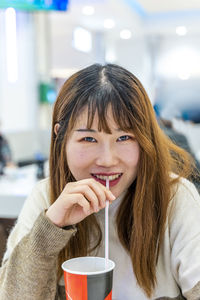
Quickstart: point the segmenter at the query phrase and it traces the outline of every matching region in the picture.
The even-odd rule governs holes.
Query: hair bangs
[[[124,101],[114,88],[112,88],[110,84],[104,84],[107,86],[103,90],[101,86],[98,92],[96,90],[94,97],[91,93],[87,102],[88,111],[87,128],[91,128],[93,123],[96,112],[98,116],[98,130],[111,134],[111,130],[109,126],[108,109],[111,107],[113,118],[116,124],[121,130],[128,131],[134,131],[134,126],[133,122],[132,117],[128,108],[124,105]]]
[[[90,128],[92,126],[94,119],[96,113],[98,117],[98,129],[99,131],[103,131],[107,133],[111,133],[107,120],[107,114],[110,103],[110,95],[103,89],[99,89],[99,91],[94,95],[91,94],[88,101],[88,112],[87,127]]]
[[[135,124],[134,124],[132,115],[131,115],[129,110],[124,103],[124,100],[119,96],[115,97],[116,101],[111,102],[111,105],[113,117],[115,122],[121,130],[129,132],[133,132],[135,128]]]

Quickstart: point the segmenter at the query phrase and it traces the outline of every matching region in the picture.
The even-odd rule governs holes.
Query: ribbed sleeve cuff
[[[52,223],[48,217],[46,215],[45,211],[40,214],[35,222],[30,234],[30,239],[31,247],[35,253],[38,253],[38,255],[51,256],[58,255],[59,252],[64,248],[71,237],[71,236],[75,235],[76,231],[77,231],[75,227],[69,227],[71,228],[67,230],[59,227]]]

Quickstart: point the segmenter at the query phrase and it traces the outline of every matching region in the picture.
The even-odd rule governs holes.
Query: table
[[[17,218],[25,200],[30,192],[37,181],[36,175],[37,169],[37,165],[32,165],[21,168],[5,168],[5,175],[0,176],[0,218]]]

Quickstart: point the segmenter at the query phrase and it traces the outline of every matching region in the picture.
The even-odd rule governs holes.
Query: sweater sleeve
[[[12,252],[9,258],[3,264],[0,270],[0,300],[22,300],[20,299],[28,300],[42,300],[46,299],[51,300],[55,300],[57,283],[57,260],[59,252],[64,248],[70,238],[77,231],[74,229],[64,230],[54,225],[46,216],[43,211],[37,218],[31,231],[21,239]]]
[[[187,180],[183,179],[178,188],[173,200],[171,213],[169,221],[171,250],[171,266],[174,277],[180,288],[184,297],[189,300],[195,300],[200,299],[200,197],[194,185]]]

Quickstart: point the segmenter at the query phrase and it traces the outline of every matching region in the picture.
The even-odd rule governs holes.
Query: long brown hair
[[[139,285],[149,298],[152,294],[156,284],[156,265],[160,247],[163,240],[167,215],[168,205],[172,196],[171,188],[178,180],[180,176],[188,177],[191,171],[191,159],[186,152],[172,143],[164,134],[159,127],[150,101],[145,90],[139,80],[127,70],[119,66],[110,64],[103,66],[95,64],[76,73],[65,82],[57,98],[54,108],[52,126],[52,132],[50,156],[50,186],[51,204],[56,200],[68,182],[75,180],[68,167],[66,156],[66,148],[67,138],[75,123],[77,118],[84,108],[88,107],[88,129],[92,126],[93,119],[96,111],[99,118],[99,129],[111,134],[106,118],[108,106],[111,106],[114,120],[122,130],[133,132],[140,146],[140,157],[137,175],[136,179],[129,188],[127,193],[118,210],[116,218],[116,224],[120,241],[130,255],[134,272]],[[100,227],[94,214],[77,224],[77,232],[61,252],[58,261],[59,267],[64,260],[74,257],[89,255],[93,250],[100,245],[102,235]],[[93,234],[96,238],[96,244],[91,248],[90,240]],[[60,126],[57,136],[54,132],[54,126],[57,122]],[[179,175],[175,178],[170,176],[171,171]],[[61,273],[60,266],[58,272],[58,278]]]

